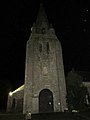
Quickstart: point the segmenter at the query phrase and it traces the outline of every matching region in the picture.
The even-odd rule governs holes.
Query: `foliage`
[[[83,78],[74,71],[71,71],[68,75],[66,79],[67,89],[67,101],[68,107],[70,111],[73,110],[78,110],[79,111],[86,110],[87,106],[86,105],[86,95],[88,95],[87,88],[83,86],[82,82]]]

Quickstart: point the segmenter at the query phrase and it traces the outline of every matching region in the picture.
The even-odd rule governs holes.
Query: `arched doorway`
[[[39,97],[39,112],[42,113],[54,112],[53,101],[53,96],[52,92],[48,89],[44,89],[40,92]]]

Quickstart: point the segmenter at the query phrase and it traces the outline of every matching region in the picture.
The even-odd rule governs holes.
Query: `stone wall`
[[[8,95],[7,109],[7,112],[12,112],[16,113],[17,112],[22,113],[23,111],[23,98],[24,94],[23,96],[24,92],[23,94],[24,91],[22,90],[15,93],[12,93],[12,95]]]

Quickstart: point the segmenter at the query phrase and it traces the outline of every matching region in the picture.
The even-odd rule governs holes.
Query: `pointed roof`
[[[47,16],[44,9],[43,4],[41,2],[39,10],[36,21],[36,27],[41,28],[48,28],[49,26],[49,25],[48,21]]]

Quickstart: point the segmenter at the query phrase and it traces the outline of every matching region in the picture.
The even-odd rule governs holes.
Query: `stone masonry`
[[[25,114],[29,112],[31,113],[48,112],[58,112],[62,111],[63,112],[67,106],[66,105],[66,88],[64,72],[63,59],[62,54],[62,50],[60,42],[56,36],[55,34],[54,27],[53,29],[52,25],[49,25],[48,20],[43,7],[41,3],[40,7],[36,22],[33,25],[31,34],[29,40],[27,41],[26,52],[26,57],[25,76],[25,84],[14,92],[11,92],[14,94],[10,94],[8,98],[7,112],[8,111],[9,112],[14,110],[15,111],[23,111],[24,115]]]
[[[39,113],[39,97],[40,97],[39,95],[42,90],[47,89],[51,91],[53,95],[53,100],[54,112],[64,111],[64,110],[66,107],[66,89],[64,71],[62,54],[62,50],[61,45],[55,34],[55,32],[52,26],[49,26],[49,24],[44,10],[42,5],[41,5],[37,19],[32,28],[32,32],[30,38],[27,43],[26,58],[26,64],[25,79],[24,98],[24,108],[23,113],[25,113],[28,111],[30,111],[32,113]]]

